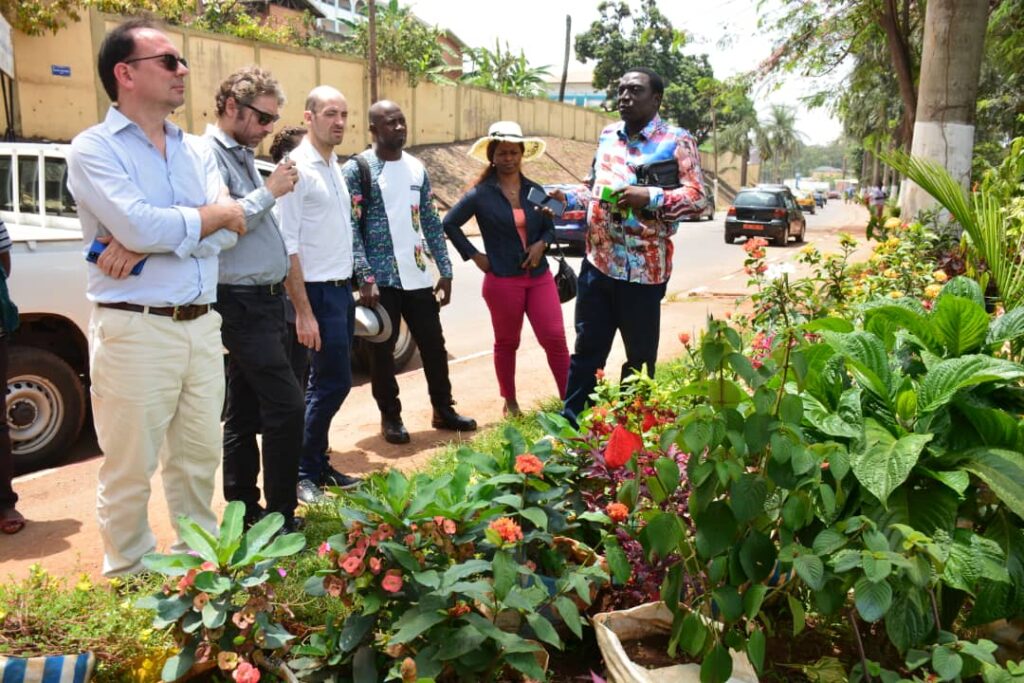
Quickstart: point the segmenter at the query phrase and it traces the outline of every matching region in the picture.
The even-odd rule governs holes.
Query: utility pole
[[[377,55],[376,34],[376,21],[375,0],[367,0],[368,18],[368,32],[369,36],[368,57],[368,65],[370,89],[370,103],[372,104],[378,101]]]
[[[719,176],[718,158],[717,127],[716,113],[714,99],[714,93],[710,98],[711,109],[712,127],[713,157],[713,171],[714,175],[713,182],[713,197],[716,207],[718,200]]]
[[[563,103],[567,80],[568,65],[570,53],[571,25],[571,15],[566,14],[566,29],[565,44],[562,76],[560,85],[558,101]]]

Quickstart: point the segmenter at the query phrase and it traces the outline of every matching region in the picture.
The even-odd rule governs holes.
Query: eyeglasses
[[[272,114],[263,111],[249,104],[243,104],[241,105],[251,110],[257,114],[258,125],[265,126],[272,123],[276,123],[280,118],[280,115]]]
[[[145,57],[141,57],[124,60],[125,65],[140,61],[152,60],[159,59],[162,67],[168,71],[173,72],[177,71],[179,63],[183,67],[188,68],[188,64],[185,58],[179,56],[172,53],[164,53]]]

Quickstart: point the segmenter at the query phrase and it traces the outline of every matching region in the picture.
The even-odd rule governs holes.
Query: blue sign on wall
[[[71,67],[69,66],[51,65],[51,73],[53,76],[66,77],[71,77]]]

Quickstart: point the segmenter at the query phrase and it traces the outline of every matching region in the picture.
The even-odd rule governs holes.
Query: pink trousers
[[[538,277],[531,277],[527,274],[511,277],[499,277],[487,272],[483,280],[482,293],[490,311],[495,340],[494,345],[494,363],[501,396],[507,400],[516,401],[515,371],[516,367],[516,353],[519,347],[524,315],[528,317],[538,341],[546,353],[549,366],[555,379],[559,397],[564,398],[569,365],[569,354],[566,341],[562,312],[552,273],[549,271]]]

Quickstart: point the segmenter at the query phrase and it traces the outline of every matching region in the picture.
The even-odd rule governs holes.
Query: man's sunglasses
[[[243,104],[241,105],[253,111],[257,116],[258,125],[264,126],[275,123],[280,119],[280,115],[271,114],[263,111],[249,104]]]
[[[145,57],[141,57],[124,60],[125,65],[140,61],[152,60],[159,59],[162,67],[168,71],[172,72],[176,72],[179,64],[188,68],[188,64],[185,58],[179,56],[171,53],[164,53]]]

